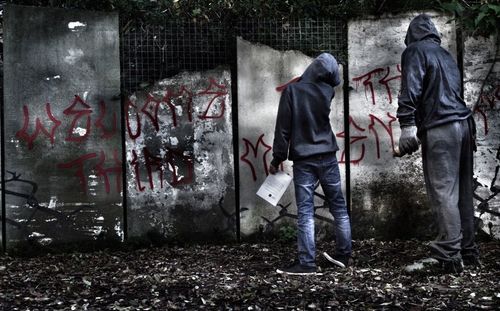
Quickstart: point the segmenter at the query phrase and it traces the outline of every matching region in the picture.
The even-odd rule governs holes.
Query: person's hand
[[[269,168],[269,173],[273,175],[277,173],[278,169],[271,164]]]
[[[417,136],[417,127],[415,126],[409,126],[405,127],[401,127],[401,135],[399,139],[399,151],[400,155],[410,154],[410,155],[414,152],[418,150],[420,141],[419,140]]]

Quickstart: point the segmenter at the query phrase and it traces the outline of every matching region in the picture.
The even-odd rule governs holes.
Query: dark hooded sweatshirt
[[[439,35],[429,16],[423,14],[414,18],[409,26],[405,40],[407,47],[403,53],[401,59],[402,68],[401,87],[398,103],[397,115],[401,127],[417,125],[419,137],[428,129],[447,123],[468,118],[472,114],[461,97],[461,77],[456,63],[450,54],[440,46],[441,42]]]
[[[316,58],[307,68],[298,81],[290,84],[283,90],[280,100],[276,124],[273,147],[273,159],[271,163],[275,168],[282,162],[287,159],[295,161],[322,154],[333,153],[339,149],[331,127],[329,118],[331,102],[335,94],[334,87],[340,84],[338,65],[335,59],[331,54],[323,53]]]

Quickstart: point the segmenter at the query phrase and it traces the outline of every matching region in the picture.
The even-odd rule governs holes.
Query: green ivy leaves
[[[472,33],[472,35],[479,35],[488,36],[493,34],[497,34],[500,24],[500,5],[492,3],[498,3],[498,1],[481,1],[481,3],[469,5],[466,1],[460,1],[455,0],[448,2],[443,2],[439,1],[442,10],[455,15],[454,20],[464,27],[464,30]]]

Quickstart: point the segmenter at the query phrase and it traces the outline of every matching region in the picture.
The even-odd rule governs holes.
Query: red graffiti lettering
[[[171,173],[171,178],[169,184],[174,187],[185,184],[191,184],[194,180],[194,162],[192,156],[185,155],[184,152],[167,148],[166,154],[163,158],[152,154],[145,146],[142,151],[142,161],[135,150],[132,150],[132,160],[130,162],[134,169],[136,182],[138,191],[142,192],[147,188],[141,184],[140,162],[143,162],[146,170],[149,186],[152,191],[154,188],[154,183],[153,172],[157,171],[160,182],[160,189],[164,188],[164,168],[167,167]]]
[[[70,107],[69,107],[62,112],[66,115],[74,115],[74,117],[65,140],[73,142],[81,142],[86,139],[90,132],[90,115],[92,111],[91,107],[86,103],[76,94],[75,97]],[[76,128],[77,124],[82,118],[86,118],[85,123],[84,133],[77,136],[73,136],[77,130]],[[83,108],[77,108],[77,106],[81,106]]]
[[[219,83],[213,78],[209,78],[207,87],[203,90],[195,93],[191,91],[185,86],[180,86],[178,90],[167,89],[164,97],[160,100],[149,93],[139,112],[135,102],[129,100],[125,106],[127,131],[131,139],[136,139],[142,134],[142,115],[146,116],[151,122],[155,130],[159,132],[160,122],[160,108],[162,104],[166,104],[171,114],[172,122],[172,127],[176,127],[180,125],[179,119],[181,115],[187,117],[187,122],[193,123],[193,102],[194,98],[208,97],[206,106],[203,107],[203,112],[197,116],[200,120],[218,119],[224,116],[226,109],[226,97],[228,93],[226,85]],[[131,110],[135,110],[136,128],[134,133],[131,124],[132,113]],[[183,113],[179,114],[179,107],[183,108]]]
[[[362,132],[366,131],[358,125],[357,124],[350,115],[349,117],[349,121],[350,137],[349,148],[355,143],[362,140],[367,139],[367,136],[363,135],[353,135],[353,131],[351,130],[351,126],[352,126],[358,131]],[[364,143],[361,143],[361,153],[359,157],[357,159],[353,160],[351,156],[351,158],[350,163],[355,164],[359,164],[363,159],[365,155],[365,147]],[[345,151],[342,151],[341,156],[339,163],[345,163]],[[345,132],[341,132],[336,135],[336,136],[341,138],[345,138]]]
[[[95,122],[96,127],[101,129],[102,133],[101,138],[104,139],[108,139],[115,135],[117,131],[117,116],[115,111],[113,114],[113,124],[112,129],[108,131],[105,127],[103,121],[106,114],[106,106],[105,102],[102,100],[99,102],[100,114]]]
[[[141,110],[142,113],[148,117],[151,121],[156,131],[159,131],[158,115],[158,111],[161,101],[157,100],[150,94],[148,94],[147,98]]]
[[[172,116],[173,127],[177,127],[178,123],[177,122],[177,115],[176,106],[186,106],[187,114],[189,122],[192,122],[192,100],[193,96],[191,92],[183,85],[177,93],[170,91],[169,89],[163,100],[164,103],[165,101],[170,109]]]
[[[220,118],[224,115],[225,109],[225,97],[228,93],[225,85],[217,83],[213,78],[209,78],[210,85],[205,89],[196,95],[214,95],[209,102],[203,114],[199,116],[201,120],[208,119],[215,119]],[[217,109],[213,107],[218,102],[219,104],[219,109],[218,113],[209,114],[209,112]]]
[[[267,155],[273,148],[264,142],[264,133],[258,139],[255,145],[248,140],[244,138],[243,139],[245,146],[245,150],[244,154],[240,158],[240,160],[248,164],[250,168],[252,175],[254,181],[257,181],[256,170],[252,162],[247,158],[251,150],[253,153],[253,157],[256,159],[260,150],[262,153],[262,162],[267,177],[268,173]]]
[[[30,120],[29,115],[29,111],[28,107],[24,104],[23,109],[24,121],[22,129],[17,132],[16,135],[19,139],[24,140],[28,143],[28,148],[30,151],[33,147],[34,140],[37,138],[40,132],[50,139],[51,144],[54,144],[55,138],[55,133],[57,129],[61,124],[61,122],[53,116],[49,102],[45,106],[46,113],[48,117],[54,124],[48,131],[45,127],[37,116],[35,123],[35,129],[34,133],[30,135],[27,131],[29,126]]]
[[[69,162],[65,163],[61,163],[57,165],[58,168],[63,169],[67,169],[71,168],[76,167],[75,177],[76,175],[80,180],[81,188],[84,193],[88,192],[87,191],[87,185],[86,176],[83,171],[84,165],[85,162],[98,156],[97,155],[96,153],[89,153]]]
[[[387,67],[387,72],[385,76],[381,79],[380,78],[379,83],[385,86],[389,99],[389,103],[392,103],[392,93],[389,84],[389,82],[393,80],[399,79],[401,78],[401,74],[393,76],[394,77],[388,77],[390,73],[390,69],[391,68]],[[396,67],[397,71],[400,73],[401,73],[401,69],[399,63]]]
[[[80,180],[81,189],[83,193],[87,193],[87,179],[84,170],[85,165],[90,159],[98,158],[98,162],[91,166],[90,170],[96,171],[98,176],[102,177],[104,181],[106,193],[110,193],[110,181],[109,174],[114,173],[116,176],[116,190],[119,194],[121,190],[122,163],[119,157],[118,150],[113,150],[113,157],[114,165],[111,167],[105,167],[106,157],[103,151],[100,151],[98,157],[98,153],[89,153],[81,156],[69,162],[56,164],[58,169],[68,169],[75,168],[75,176]]]
[[[365,96],[367,96],[367,89],[370,93],[371,99],[373,105],[377,104],[376,103],[375,90],[374,85],[372,79],[376,75],[381,74],[379,73],[385,72],[385,75],[381,79],[377,80],[378,83],[384,86],[390,103],[392,103],[392,92],[389,83],[394,80],[401,78],[401,74],[395,75],[390,77],[389,76],[391,72],[390,67],[385,68],[377,68],[367,73],[352,79],[356,84],[356,90],[361,81],[365,88]],[[401,69],[399,63],[396,67],[397,72],[401,73]]]
[[[376,145],[377,158],[379,159],[380,157],[380,138],[378,132],[375,127],[375,122],[382,126],[383,129],[388,133],[391,145],[392,150],[394,153],[394,145],[392,127],[392,123],[396,121],[398,119],[395,117],[390,115],[390,113],[387,113],[387,117],[388,116],[390,120],[387,125],[385,123],[375,116],[371,114],[369,114],[370,119],[369,130],[369,131],[373,133],[375,137]]]
[[[71,123],[68,128],[65,141],[80,143],[87,139],[91,131],[91,115],[93,111],[91,107],[79,96],[75,95],[69,107],[63,110],[63,114],[67,116],[73,116]],[[48,131],[43,125],[39,118],[36,118],[35,132],[30,135],[27,133],[30,119],[29,114],[29,110],[27,106],[23,106],[24,121],[23,128],[16,133],[16,137],[28,142],[28,148],[32,150],[34,141],[41,132],[49,138],[52,144],[54,144],[56,131],[62,122],[55,117],[51,111],[51,104],[47,102],[45,107],[47,115],[54,124]],[[115,135],[118,130],[116,111],[113,115],[113,122],[111,130],[106,130],[103,120],[106,114],[106,105],[102,99],[99,103],[100,113],[94,125],[102,130],[101,138],[108,139]]]
[[[137,138],[141,135],[141,119],[140,115],[136,112],[135,113],[136,122],[137,126],[136,133],[133,133],[131,126],[130,117],[130,113],[131,115],[130,109],[131,107],[136,108],[137,108],[129,99],[125,105],[125,115],[126,121],[127,131],[131,139],[135,140]]]
[[[132,150],[132,156],[131,165],[133,166],[135,175],[136,183],[138,187],[138,190],[141,192],[145,190],[145,188],[141,183],[140,173],[139,164],[139,158],[135,150]]]
[[[479,98],[479,102],[477,106],[476,105],[473,113],[480,116],[484,125],[484,136],[488,135],[489,131],[489,124],[486,111],[496,109],[496,106],[500,99],[500,85],[496,85],[498,86],[488,93],[482,93]]]
[[[384,71],[384,69],[382,68],[377,68],[363,75],[353,78],[353,81],[357,82],[356,87],[357,89],[358,83],[362,80],[363,84],[365,87],[365,96],[366,94],[367,87],[370,91],[372,100],[372,104],[375,105],[375,95],[372,80],[371,82],[372,75]]]
[[[115,166],[110,167],[106,168],[103,166],[106,159],[105,155],[103,151],[100,152],[99,161],[95,167],[98,176],[100,176],[104,179],[105,185],[105,189],[106,193],[110,194],[110,183],[108,174],[113,173],[115,174],[116,193],[120,193],[121,190],[122,162],[119,158],[117,150],[113,150],[113,159]]]

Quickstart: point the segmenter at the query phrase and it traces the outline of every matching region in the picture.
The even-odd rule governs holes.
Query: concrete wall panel
[[[277,110],[281,93],[276,91],[277,87],[300,75],[313,59],[297,51],[289,51],[281,52],[259,44],[253,44],[238,37],[238,113],[239,135],[239,151],[241,227],[242,236],[246,237],[258,234],[267,234],[276,233],[284,226],[295,226],[295,219],[297,214],[292,183],[276,208],[254,194],[268,175],[268,169],[272,156],[272,148]],[[342,87],[338,86],[336,90],[336,95],[332,103],[331,121],[334,132],[340,134],[343,130],[343,96]],[[327,208],[321,207],[316,210],[316,231],[319,237],[332,235],[332,218]],[[283,170],[292,176],[292,162],[286,160],[283,165]],[[344,166],[341,165],[341,179],[345,182]],[[323,206],[323,201],[317,197],[315,204],[319,206]],[[343,138],[337,137],[339,145],[343,149]]]
[[[492,36],[488,38],[480,37],[476,38],[468,37],[464,43],[464,93],[466,102],[474,111],[474,117],[477,127],[477,151],[475,155],[475,195],[476,215],[482,219],[482,229],[487,233],[500,239],[500,56],[495,54],[495,47],[497,48],[498,42],[496,37]],[[491,71],[488,80],[486,74]],[[496,64],[494,62],[496,56]]]
[[[238,38],[238,155],[233,154],[231,75],[227,68],[195,73],[183,73],[135,93],[125,101],[124,130],[126,143],[125,172],[122,167],[118,19],[116,14],[7,5],[4,15],[4,97],[6,226],[8,243],[30,241],[40,245],[85,240],[106,239],[121,240],[123,236],[122,174],[126,174],[128,233],[133,237],[154,234],[173,239],[203,239],[234,238],[239,220],[242,237],[276,233],[286,226],[295,227],[296,208],[292,183],[278,207],[272,206],[254,194],[268,174],[276,115],[280,96],[276,88],[302,73],[313,59],[297,51],[282,52]],[[390,239],[424,237],[431,233],[432,214],[428,208],[419,153],[399,159],[391,156],[400,134],[396,113],[401,70],[400,62],[407,26],[416,13],[351,20],[348,25],[349,85],[349,137],[353,235],[355,239],[374,237]],[[497,38],[466,38],[464,48],[464,93],[467,104],[473,109],[478,131],[478,151],[475,156],[475,195],[476,215],[482,218],[482,230],[493,236],[500,237],[500,84],[500,61],[495,53]],[[340,149],[337,155],[345,190],[345,164],[343,92],[338,86],[332,105],[331,121]],[[449,17],[429,12],[442,36],[442,45],[456,57],[455,28]],[[317,196],[316,227],[318,237],[330,237],[333,231],[331,215]],[[239,165],[240,215],[236,215],[234,163],[233,155]],[[282,168],[292,176],[292,163],[286,160]]]
[[[172,78],[159,81],[151,88],[137,92],[131,96],[126,104],[126,132],[129,232],[130,236],[139,236],[153,232],[159,234],[164,238],[177,238],[184,237],[196,240],[213,238],[214,235],[223,235],[234,239],[236,230],[232,130],[231,87],[230,72],[226,69],[218,69],[201,73],[182,73]]]
[[[103,238],[122,239],[122,207],[120,117],[120,82],[118,18],[117,14],[16,6],[9,6],[5,8],[4,23],[4,60],[5,166],[6,186],[7,238],[10,243],[29,240],[44,244]]]
[[[349,85],[350,146],[353,234],[356,238],[379,237],[388,238],[421,236],[428,232],[430,216],[426,207],[424,186],[420,154],[394,159],[392,154],[400,135],[399,124],[396,117],[397,103],[401,75],[400,58],[405,47],[404,40],[408,26],[415,14],[411,14],[349,21],[348,29]],[[429,13],[442,37],[442,46],[456,56],[455,37],[455,29],[453,24],[447,24],[449,18]]]

